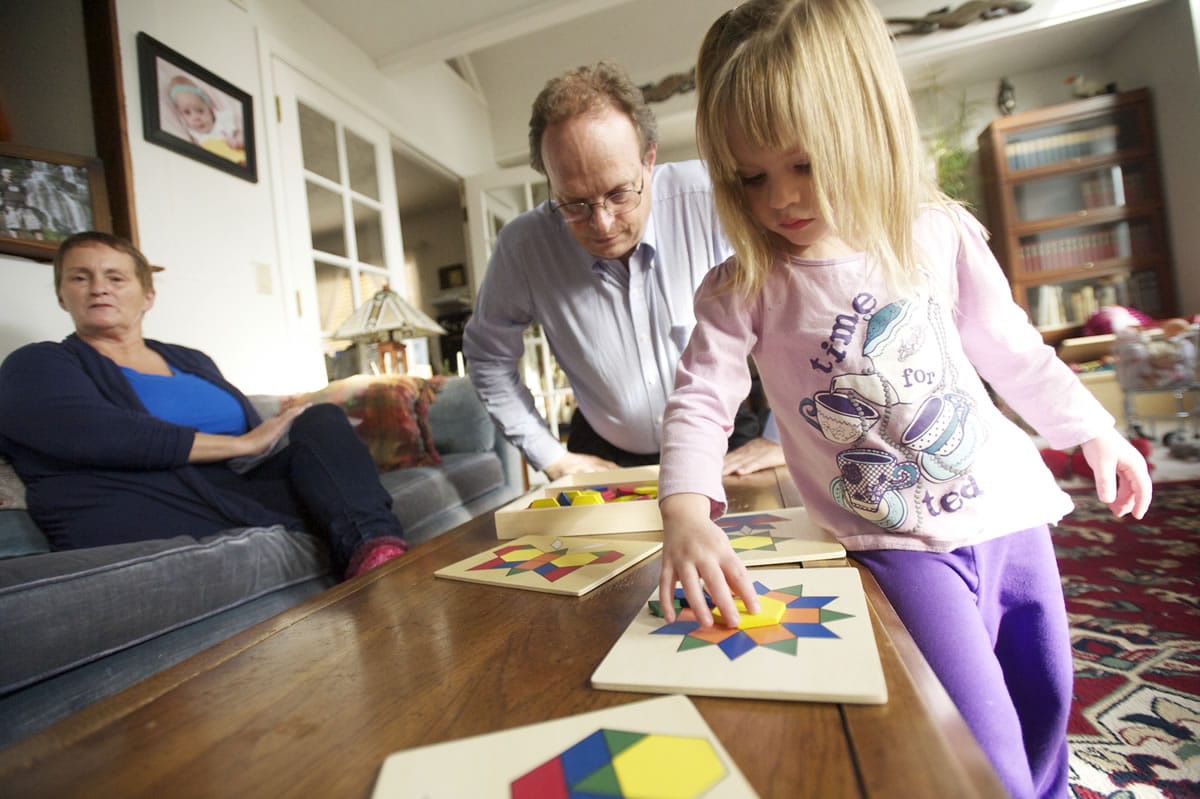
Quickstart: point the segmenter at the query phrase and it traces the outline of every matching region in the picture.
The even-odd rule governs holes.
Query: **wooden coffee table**
[[[490,514],[417,547],[403,558],[339,586],[87,709],[0,753],[0,793],[14,797],[72,796],[367,797],[385,758],[396,750],[485,733],[647,698],[646,694],[593,690],[588,677],[658,583],[658,556],[580,598],[434,579],[434,570],[485,549],[496,540]],[[694,698],[695,704],[756,790],[764,797],[955,797],[1003,797],[1005,793],[976,743],[868,572],[862,571],[889,692],[886,706]],[[731,512],[797,504],[783,469],[729,481]]]

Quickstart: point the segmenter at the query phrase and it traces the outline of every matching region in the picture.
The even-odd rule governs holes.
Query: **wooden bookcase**
[[[1118,94],[1109,94],[996,119],[977,138],[993,252],[1007,273],[1015,298],[1050,343],[1078,334],[1090,315],[1104,304],[1132,307],[1156,318],[1174,315],[1174,280],[1166,226],[1150,94],[1145,88]]]

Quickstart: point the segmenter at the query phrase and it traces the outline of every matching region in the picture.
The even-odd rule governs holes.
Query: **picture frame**
[[[98,158],[0,142],[0,252],[45,261],[52,260],[60,242],[75,233],[87,230],[112,231],[112,220],[106,192],[103,162]]]
[[[145,33],[137,33],[138,64],[144,139],[253,183],[257,182],[257,169],[252,96]]]
[[[439,291],[452,291],[464,288],[466,287],[466,277],[464,264],[459,263],[445,266],[438,268]]]

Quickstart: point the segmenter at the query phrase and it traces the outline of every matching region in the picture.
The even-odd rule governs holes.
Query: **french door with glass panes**
[[[473,293],[477,294],[500,229],[519,214],[534,208],[549,198],[547,179],[530,167],[520,166],[469,177],[464,181],[471,257]],[[524,332],[524,353],[520,368],[522,380],[533,396],[536,407],[552,433],[558,436],[562,425],[569,422],[575,406],[573,394],[564,374],[554,358],[540,325],[534,322]]]
[[[403,254],[393,174],[390,137],[382,126],[277,58],[273,61],[273,75],[277,92],[288,242],[286,249],[296,291],[296,310],[303,330],[322,351],[330,380],[360,372],[364,367],[352,342],[333,339],[333,334],[355,309],[387,284],[405,298],[410,296],[403,278]]]

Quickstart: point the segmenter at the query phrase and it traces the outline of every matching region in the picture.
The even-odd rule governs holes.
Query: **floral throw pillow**
[[[428,410],[445,381],[444,377],[423,378],[397,375],[362,375],[335,381],[321,390],[284,398],[282,408],[292,407],[299,404],[329,402],[342,406],[361,440],[366,444],[377,469],[381,472],[404,467],[437,465],[441,462],[428,421]]]

